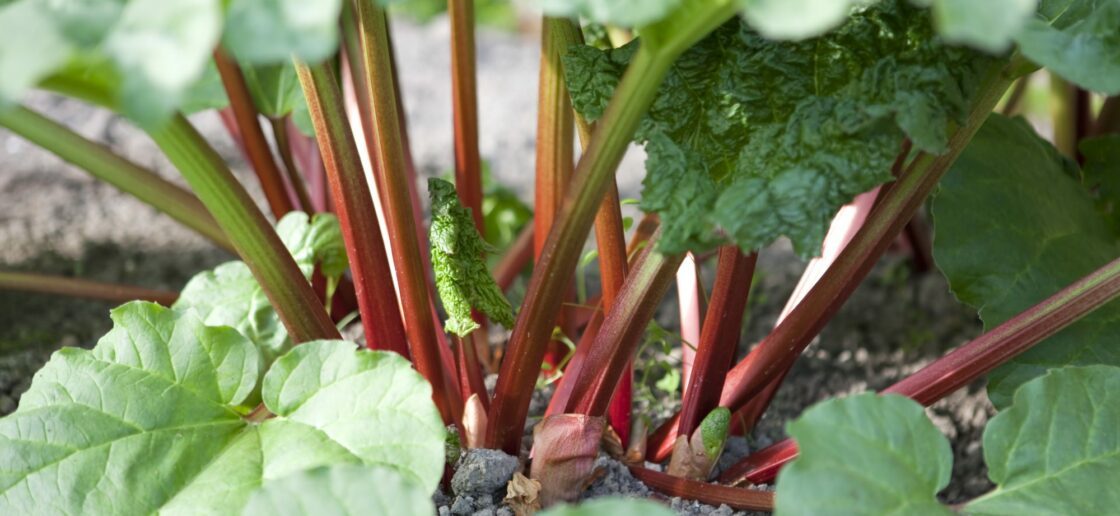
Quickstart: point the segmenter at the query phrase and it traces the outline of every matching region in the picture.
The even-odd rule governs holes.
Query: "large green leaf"
[[[238,406],[255,387],[259,359],[251,343],[230,328],[204,327],[199,319],[148,303],[134,302],[113,310],[114,327],[92,351],[65,347],[36,376],[16,411],[0,422],[0,514],[192,514],[237,512],[258,484],[309,468],[340,463],[377,464],[395,468],[426,491],[434,489],[442,473],[444,429],[427,384],[402,357],[389,353],[357,350],[355,344],[338,341],[309,342],[281,358],[265,378],[263,395],[267,407],[276,416],[257,425],[241,417],[246,409]]]
[[[377,515],[430,516],[435,513],[435,507],[429,493],[395,471],[384,468],[341,464],[301,472],[285,477],[267,481],[252,495],[242,514],[246,516],[349,516],[363,514]]]
[[[987,330],[991,329],[1120,255],[1120,247],[1105,221],[1099,215],[1091,198],[1078,181],[1074,163],[1060,156],[1052,146],[1037,136],[1025,121],[992,115],[943,179],[932,207],[936,231],[933,251],[936,262],[948,278],[953,291],[960,300],[977,308]],[[1120,306],[1110,305],[1097,310],[989,374],[989,394],[996,407],[1008,406],[1017,386],[1051,368],[1067,365],[1120,364]]]
[[[1106,514],[1115,512],[1120,503],[1120,435],[1120,369],[1109,365],[1057,369],[1022,386],[1015,394],[1012,406],[998,414],[987,426],[983,440],[984,454],[991,480],[998,485],[997,489],[968,504],[965,509],[970,514]]]
[[[817,39],[795,42],[770,42],[735,19],[683,54],[673,66],[636,135],[648,154],[641,208],[660,213],[664,232],[659,246],[666,251],[707,248],[729,240],[747,251],[760,248],[785,234],[802,256],[815,255],[835,211],[855,196],[891,178],[890,167],[904,139],[909,137],[917,148],[936,154],[945,151],[948,123],[965,116],[982,75],[994,61],[968,49],[947,47],[938,43],[928,13],[901,0],[891,0],[861,10],[842,27]],[[575,108],[591,119],[599,118],[637,44],[605,52],[588,46],[574,47],[565,60],[566,78]]]
[[[33,0],[22,0],[0,8],[0,107],[19,101],[24,93],[66,63],[72,51],[71,45],[42,4]]]
[[[867,393],[818,403],[788,425],[787,430],[798,443],[799,457],[784,468],[778,477],[775,507],[777,515],[856,514],[885,514],[908,515],[931,514],[953,514],[936,500],[936,493],[948,485],[951,472],[952,453],[948,442],[926,417],[920,404],[902,396]]]
[[[1023,55],[1085,89],[1111,94],[1120,93],[1120,29],[1120,0],[1065,0],[1059,1],[1043,2],[1042,14],[1044,18],[1031,20],[1017,35],[1016,40]]]
[[[233,327],[247,337],[261,349],[266,365],[292,347],[292,343],[277,314],[247,265],[240,261],[232,261],[195,275],[183,289],[173,308],[179,311],[196,311],[208,325],[224,325]],[[336,279],[344,272],[348,264],[338,219],[329,214],[318,214],[310,218],[303,212],[291,212],[277,224],[277,232],[305,276],[309,279],[318,264],[326,277]]]
[[[227,27],[221,42],[241,61],[252,64],[282,63],[294,56],[309,62],[318,62],[330,56],[336,50],[338,39],[338,20],[343,0],[231,0],[227,13]]]
[[[664,505],[652,501],[632,498],[613,497],[606,497],[587,501],[579,504],[559,505],[539,513],[540,516],[598,516],[602,515],[621,516],[671,516],[676,514]]]

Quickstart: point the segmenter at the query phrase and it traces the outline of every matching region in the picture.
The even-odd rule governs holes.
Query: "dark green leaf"
[[[1120,255],[1120,247],[1083,187],[1079,184],[1074,164],[1058,154],[1054,147],[1037,136],[1025,121],[992,115],[941,182],[941,189],[933,204],[936,235],[933,252],[937,263],[949,280],[953,291],[960,300],[977,308],[987,330],[991,329]],[[1008,406],[1016,387],[1052,368],[1067,365],[1120,364],[1120,306],[1110,305],[1097,310],[989,374],[989,394],[996,407]]]
[[[1120,459],[1120,369],[1109,365],[1057,369],[1027,383],[1017,390],[1011,408],[1000,412],[988,425],[983,436],[983,449],[990,477],[999,487],[969,504],[964,508],[968,514],[1110,514],[1120,505]]]
[[[513,326],[513,313],[512,308],[488,271],[484,255],[494,249],[479,236],[469,211],[460,204],[455,188],[451,183],[437,178],[430,178],[428,188],[432,203],[432,220],[430,232],[432,267],[435,273],[437,290],[448,317],[444,328],[450,333],[463,337],[480,326],[471,318],[471,308],[479,310],[496,322],[508,327]]]
[[[1043,12],[1053,23],[1039,19],[1031,20],[1016,37],[1023,55],[1085,89],[1111,94],[1120,93],[1120,29],[1120,0],[1072,0],[1067,2],[1043,2]]]
[[[938,45],[927,13],[902,1],[886,1],[860,11],[839,29],[820,38],[796,43],[767,41],[735,19],[686,52],[673,66],[635,138],[645,144],[648,160],[641,208],[662,214],[663,235],[659,246],[668,252],[711,247],[729,240],[747,251],[761,248],[782,235],[789,236],[800,256],[815,255],[834,212],[856,195],[890,179],[890,167],[905,136],[919,149],[938,154],[946,149],[948,123],[964,117],[982,74],[994,61],[969,50]],[[606,52],[589,47],[574,47],[564,61],[574,106],[589,119],[599,118],[637,44]]]
[[[443,427],[426,382],[401,357],[388,353],[357,350],[353,343],[321,341],[307,343],[280,359],[265,378],[262,396],[275,417],[254,425],[241,418],[245,409],[237,406],[255,389],[260,361],[252,343],[230,328],[206,327],[192,314],[180,314],[154,304],[134,302],[113,310],[114,327],[93,350],[63,348],[36,376],[15,413],[0,420],[0,514],[115,514],[236,513],[247,501],[252,489],[266,481],[314,467],[343,463],[382,465],[395,468],[427,492],[434,490],[443,470]]]
[[[1114,235],[1120,236],[1120,134],[1111,134],[1082,140],[1079,146],[1080,151],[1085,159],[1082,172],[1084,184],[1096,201],[1099,213],[1108,223]]]
[[[362,514],[379,515],[428,516],[434,514],[435,509],[429,493],[391,469],[345,464],[340,464],[301,472],[289,476],[267,481],[252,495],[242,514],[248,516],[349,516]]]
[[[338,20],[342,4],[342,0],[231,0],[227,12],[227,23],[222,42],[240,61],[249,64],[283,63],[294,56],[308,62],[319,62],[331,55],[338,46]]]
[[[948,515],[953,513],[937,501],[935,494],[949,484],[952,463],[952,452],[948,442],[927,418],[921,405],[903,396],[866,393],[846,398],[830,400],[815,405],[786,427],[798,444],[799,456],[782,470],[778,476],[775,515],[853,514]]]

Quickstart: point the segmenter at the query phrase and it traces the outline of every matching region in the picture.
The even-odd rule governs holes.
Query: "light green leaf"
[[[1009,49],[1012,43],[1012,39],[1027,22],[1032,19],[1040,0],[920,0],[920,4],[932,4],[934,22],[941,36],[950,42],[964,44],[993,53],[1000,53]]]
[[[291,113],[297,102],[304,102],[302,91],[294,67],[291,63],[269,65],[247,66],[241,68],[255,105],[260,113],[269,117],[280,117]]]
[[[842,24],[848,17],[853,7],[871,4],[879,0],[739,0],[744,18],[762,35],[770,39],[789,40],[799,40],[821,35]]]
[[[729,22],[682,55],[673,66],[635,136],[648,152],[641,209],[660,213],[664,231],[658,246],[665,252],[705,249],[730,241],[746,251],[759,249],[783,235],[789,237],[800,256],[815,256],[835,211],[856,196],[891,178],[890,167],[906,136],[919,149],[936,154],[945,151],[948,125],[966,115],[980,79],[996,61],[965,48],[947,47],[937,42],[928,13],[901,0],[889,0],[861,10],[842,27],[818,39],[796,42],[770,42],[737,21]],[[600,117],[637,43],[606,52],[587,46],[574,47],[564,59],[566,76],[574,107],[590,119]]]
[[[731,416],[730,410],[725,407],[717,407],[704,418],[701,423],[700,428],[703,445],[708,456],[712,461],[716,461],[722,452],[727,439],[730,428]]]
[[[1023,55],[1085,89],[1110,94],[1120,93],[1120,33],[1117,29],[1120,24],[1120,0],[1073,0],[1062,3],[1056,2],[1043,2],[1043,13],[1052,16],[1051,21],[1039,19],[1030,20],[1018,34],[1016,40]]]
[[[180,105],[180,110],[185,114],[191,114],[212,109],[221,109],[229,106],[229,101],[215,63],[210,59],[200,78],[188,88]]]
[[[432,206],[432,220],[430,232],[432,266],[435,272],[437,291],[448,317],[445,326],[447,332],[463,337],[480,327],[471,317],[472,308],[481,311],[494,321],[508,327],[513,326],[513,309],[487,269],[483,254],[495,251],[493,247],[486,243],[478,233],[469,210],[460,204],[455,188],[451,183],[437,178],[431,178],[428,183]]]
[[[221,7],[217,0],[131,0],[125,6],[120,18],[109,32],[101,46],[104,51],[115,63],[124,78],[119,96],[125,115],[142,124],[155,124],[176,109],[191,85],[201,78],[220,35],[222,27]]]
[[[429,516],[435,513],[435,508],[429,493],[391,469],[343,464],[300,472],[289,476],[265,482],[251,497],[242,514],[246,516],[347,516],[363,514],[378,515]]]
[[[1011,407],[999,413],[988,425],[984,433],[983,449],[990,477],[999,487],[965,506],[965,512],[971,514],[1106,514],[1114,512],[1120,503],[1120,457],[1120,369],[1109,365],[1057,369],[1027,383],[1017,390]]]
[[[338,42],[338,20],[342,5],[341,0],[232,0],[228,8],[226,29],[222,39],[223,44],[241,61],[247,64],[283,63],[294,56],[304,61],[315,63],[327,58],[336,50]]]
[[[625,27],[641,27],[649,25],[662,19],[681,3],[681,0],[536,0],[542,10],[550,16],[565,17],[582,17],[594,22]]]
[[[992,115],[943,179],[933,205],[935,227],[934,258],[960,300],[976,308],[988,331],[1120,255],[1115,236],[1096,210],[1093,200],[1077,180],[1076,165],[1058,154],[1052,145],[1038,137],[1025,121]],[[1007,406],[1018,386],[1054,367],[1069,365],[1120,364],[1120,347],[1114,345],[1120,338],[1120,306],[1109,305],[1093,312],[989,374],[989,395],[998,409]]]
[[[21,0],[0,8],[0,110],[9,104],[19,102],[25,92],[35,86],[40,81],[65,64],[73,50],[65,35],[61,33],[47,10],[36,0]]]
[[[937,501],[936,494],[948,484],[951,475],[952,453],[948,442],[926,417],[921,405],[903,396],[866,393],[842,399],[835,399],[816,404],[786,427],[799,446],[799,457],[784,468],[778,476],[775,515],[857,514],[948,515],[953,513]]]
[[[257,345],[264,356],[266,366],[293,346],[277,314],[247,265],[239,261],[233,261],[195,275],[183,289],[173,308],[179,311],[196,311],[208,325],[226,325],[235,328]],[[315,266],[319,264],[325,276],[337,279],[349,266],[337,218],[329,214],[317,214],[312,218],[301,212],[291,212],[278,223],[277,232],[305,276],[310,279]]]
[[[445,431],[440,414],[431,400],[431,387],[402,356],[388,352],[357,352],[354,343],[338,341],[314,341],[297,347],[276,361],[264,378],[262,392],[264,402],[270,411],[286,420],[314,427],[368,463],[394,467],[415,482],[426,492],[434,491],[443,472]]]
[[[664,505],[648,500],[618,497],[605,497],[591,500],[579,504],[559,505],[539,513],[539,516],[598,516],[602,515],[621,516],[672,516],[676,513]]]
[[[0,514],[190,514],[239,512],[255,486],[302,470],[339,463],[392,466],[429,493],[440,480],[443,462],[443,427],[426,382],[398,355],[357,349],[353,343],[334,341],[309,342],[278,361],[278,366],[267,374],[262,395],[276,416],[257,425],[244,420],[239,403],[254,388],[259,360],[250,342],[229,328],[204,327],[192,314],[179,314],[154,304],[134,302],[113,310],[115,326],[92,351],[72,348],[61,349],[36,376],[15,413],[0,420]]]
[[[291,212],[283,217],[276,227],[277,234],[288,249],[306,277],[310,277],[316,265],[320,265],[323,274],[329,278],[339,278],[349,266],[340,225],[336,216],[328,213],[318,213],[310,217],[304,212]]]

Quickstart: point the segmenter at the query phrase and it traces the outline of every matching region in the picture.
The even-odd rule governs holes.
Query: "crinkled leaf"
[[[999,487],[965,506],[965,512],[971,514],[1109,514],[1120,506],[1120,462],[1120,369],[1108,365],[1057,369],[1025,384],[1015,392],[1014,403],[991,420],[984,432],[983,448],[990,478]]]
[[[918,149],[938,153],[945,151],[948,122],[964,117],[982,74],[993,61],[967,49],[937,44],[927,12],[899,1],[886,1],[860,11],[843,26],[821,38],[796,43],[768,41],[735,19],[686,52],[673,66],[636,135],[648,154],[641,208],[660,213],[664,232],[659,246],[667,252],[713,247],[727,239],[746,250],[760,249],[782,235],[789,236],[800,256],[815,255],[834,213],[856,195],[890,179],[890,165],[907,135]],[[574,47],[565,59],[566,75],[574,106],[589,119],[599,118],[636,46],[632,45],[605,52],[587,46]]]
[[[231,0],[227,12],[227,24],[222,43],[241,61],[250,64],[282,63],[294,56],[309,62],[318,62],[330,56],[336,49],[338,42],[338,19],[342,4],[341,0]]]
[[[800,40],[820,35],[842,24],[848,17],[853,7],[874,3],[879,0],[739,0],[744,18],[763,36],[774,39]]]
[[[826,401],[813,406],[786,427],[799,446],[799,457],[784,468],[778,477],[775,510],[776,515],[808,514],[890,514],[905,515],[928,514],[948,515],[953,513],[938,503],[935,494],[949,484],[952,463],[952,452],[948,442],[927,418],[921,405],[903,396],[866,393],[846,398]]]
[[[725,407],[717,407],[704,418],[701,423],[700,428],[703,445],[708,457],[714,461],[717,460],[723,449],[727,439],[731,420],[731,411]]]
[[[435,508],[429,494],[392,469],[344,464],[340,464],[301,472],[281,478],[267,481],[253,493],[242,514],[246,516],[303,516],[313,514],[317,516],[347,516],[363,514],[414,516],[429,516],[435,513]]]
[[[944,178],[932,207],[936,231],[933,254],[958,299],[976,308],[988,331],[1120,255],[1120,246],[1077,178],[1076,165],[1058,154],[1052,145],[1038,137],[1025,121],[992,114]],[[1067,365],[1120,364],[1120,306],[1106,305],[989,373],[989,395],[996,407],[1007,407],[1019,385],[1054,367]]]
[[[292,347],[292,343],[277,314],[246,264],[240,261],[232,261],[195,275],[183,289],[173,308],[180,311],[195,310],[209,325],[226,325],[235,328],[258,346],[268,364]],[[315,266],[320,265],[325,277],[336,278],[340,276],[348,264],[338,220],[331,214],[317,214],[312,218],[301,212],[293,212],[283,217],[277,226],[277,232],[305,276],[310,278]]]
[[[950,42],[966,44],[979,49],[995,53],[1006,51],[1011,46],[1013,38],[1024,25],[1034,16],[1040,0],[919,0],[914,2],[923,5],[932,5],[934,21],[940,35]]]
[[[16,412],[0,420],[0,514],[128,514],[233,513],[245,504],[252,489],[266,481],[318,466],[349,463],[392,466],[427,491],[435,488],[443,469],[443,427],[427,384],[400,356],[357,349],[355,344],[338,341],[311,341],[283,358],[266,376],[263,396],[276,417],[254,425],[243,419],[238,404],[256,386],[258,354],[249,341],[229,328],[204,327],[192,314],[179,314],[154,304],[134,302],[113,310],[115,326],[92,351],[72,348],[60,349],[36,376]]]
[[[563,17],[582,17],[594,22],[629,27],[642,27],[661,20],[680,4],[682,0],[536,0],[547,15]]]
[[[601,515],[622,516],[671,516],[676,513],[664,505],[648,500],[618,497],[604,497],[591,500],[578,504],[556,506],[539,513],[539,516],[597,516]]]
[[[1083,183],[1095,200],[1100,214],[1107,221],[1114,235],[1120,236],[1120,134],[1111,134],[1082,140],[1079,145],[1079,150],[1085,159],[1082,174]]]
[[[451,183],[437,178],[431,178],[428,183],[432,206],[432,221],[430,231],[432,265],[435,273],[437,290],[448,317],[444,327],[447,332],[463,337],[480,326],[471,318],[471,308],[479,310],[496,322],[508,327],[513,326],[513,312],[510,304],[496,284],[486,265],[485,253],[493,252],[493,248],[483,240],[476,229],[469,210],[460,204],[455,188]]]
[[[1031,19],[1015,38],[1023,55],[1085,89],[1111,94],[1120,93],[1120,29],[1120,0],[1068,0],[1064,2],[1043,2],[1042,14],[1048,19]]]

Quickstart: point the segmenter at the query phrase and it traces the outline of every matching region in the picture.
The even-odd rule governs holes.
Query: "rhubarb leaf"
[[[632,498],[614,497],[606,497],[590,500],[579,504],[559,505],[539,513],[539,516],[598,516],[602,515],[621,516],[672,516],[677,514],[664,505],[652,501]]]
[[[221,42],[241,61],[250,64],[283,63],[293,57],[310,62],[319,62],[333,54],[338,45],[338,21],[342,5],[342,0],[318,0],[310,2],[303,0],[232,0],[228,5],[226,28]]]
[[[948,515],[954,513],[938,502],[935,494],[949,484],[953,455],[948,442],[927,418],[921,405],[903,396],[866,393],[842,399],[829,400],[813,406],[786,427],[797,443],[800,455],[782,470],[778,477],[775,510],[776,515],[817,514],[928,514]]]
[[[965,506],[965,512],[971,514],[1108,514],[1120,506],[1120,491],[1112,488],[1120,483],[1120,432],[1116,429],[1120,416],[1120,369],[1109,365],[1056,369],[1025,384],[1015,392],[1013,404],[990,421],[983,435],[983,450],[990,478],[999,487]]]
[[[1120,134],[1110,134],[1082,140],[1079,145],[1079,150],[1085,159],[1082,174],[1082,180],[1084,185],[1096,201],[1098,211],[1108,223],[1114,235],[1120,237]]]
[[[764,39],[737,19],[729,22],[682,55],[673,66],[635,136],[648,152],[641,209],[660,213],[663,226],[660,248],[667,252],[709,248],[729,240],[747,251],[759,249],[785,234],[801,256],[816,255],[833,214],[856,195],[891,179],[890,167],[906,136],[918,149],[937,154],[946,150],[948,124],[965,116],[982,75],[994,61],[971,50],[938,44],[928,12],[898,0],[881,2],[855,13],[844,26],[822,37],[800,42],[775,42]],[[601,51],[587,46],[574,46],[565,59],[566,76],[574,107],[591,120],[600,117],[638,42],[616,50]]]
[[[988,331],[1120,255],[1120,245],[1077,177],[1076,166],[1035,134],[1026,121],[992,115],[943,179],[932,208],[936,227],[933,255],[958,299],[976,308]],[[1102,364],[1120,365],[1120,348],[1114,345],[1120,338],[1120,306],[1112,304],[1100,308],[1055,335],[1038,344],[989,374],[989,396],[997,408],[1007,407],[1019,385],[1057,366]]]
[[[649,25],[664,18],[680,4],[682,0],[537,0],[543,11],[550,16],[565,17],[582,17],[597,23],[610,24],[625,27],[641,27]]]
[[[800,40],[820,35],[842,24],[848,17],[853,6],[872,4],[880,0],[740,0],[743,16],[762,36],[772,39]]]
[[[238,330],[260,348],[267,365],[293,345],[278,315],[247,265],[240,261],[231,261],[194,276],[183,289],[173,308],[178,311],[194,310],[208,325],[228,325]],[[348,265],[338,220],[331,214],[317,214],[312,218],[301,212],[292,212],[285,216],[277,226],[277,232],[305,276],[310,278],[315,266],[319,265],[324,275],[337,281]]]
[[[363,514],[371,514],[411,516],[430,516],[436,512],[429,493],[391,469],[343,464],[299,472],[282,478],[267,481],[251,496],[242,516],[303,516],[313,514],[317,516],[345,516]]]
[[[471,317],[472,308],[479,310],[493,320],[507,327],[513,327],[513,309],[490,274],[485,261],[485,254],[494,252],[494,248],[483,240],[475,227],[470,211],[462,206],[453,184],[437,178],[430,178],[428,184],[432,207],[432,220],[430,232],[432,266],[435,272],[437,290],[448,317],[444,330],[461,337],[480,327]]]
[[[292,0],[122,0],[86,1],[18,0],[0,4],[0,107],[18,101],[27,90],[44,83],[87,89],[92,76],[97,78],[98,95],[106,95],[106,103],[142,125],[152,127],[164,122],[169,114],[181,108],[188,111],[225,105],[224,93],[214,88],[216,75],[209,71],[211,54],[220,41],[246,64],[285,64],[293,55],[308,61],[319,61],[331,55],[337,47],[337,20],[342,0],[303,2]]]
[[[1043,2],[1042,19],[1031,19],[1016,36],[1020,51],[1026,57],[1085,89],[1110,94],[1120,93],[1120,30],[1120,0],[1054,0]]]
[[[946,41],[970,45],[979,49],[994,53],[1004,52],[1013,44],[1013,38],[1034,15],[1040,0],[986,0],[982,2],[971,0],[915,0],[916,4],[928,6],[932,4],[934,21],[939,33]]]
[[[443,470],[443,426],[427,383],[399,355],[358,349],[354,343],[315,340],[282,357],[265,377],[262,395],[268,409],[276,416],[256,425],[241,417],[248,408],[239,406],[255,387],[260,363],[252,343],[228,327],[205,327],[193,314],[181,314],[151,303],[133,302],[112,311],[115,327],[91,350],[65,348],[55,353],[34,379],[15,412],[0,420],[0,514],[119,514],[236,513],[246,503],[252,489],[266,481],[318,466],[346,463],[391,466],[428,493],[436,487]]]

